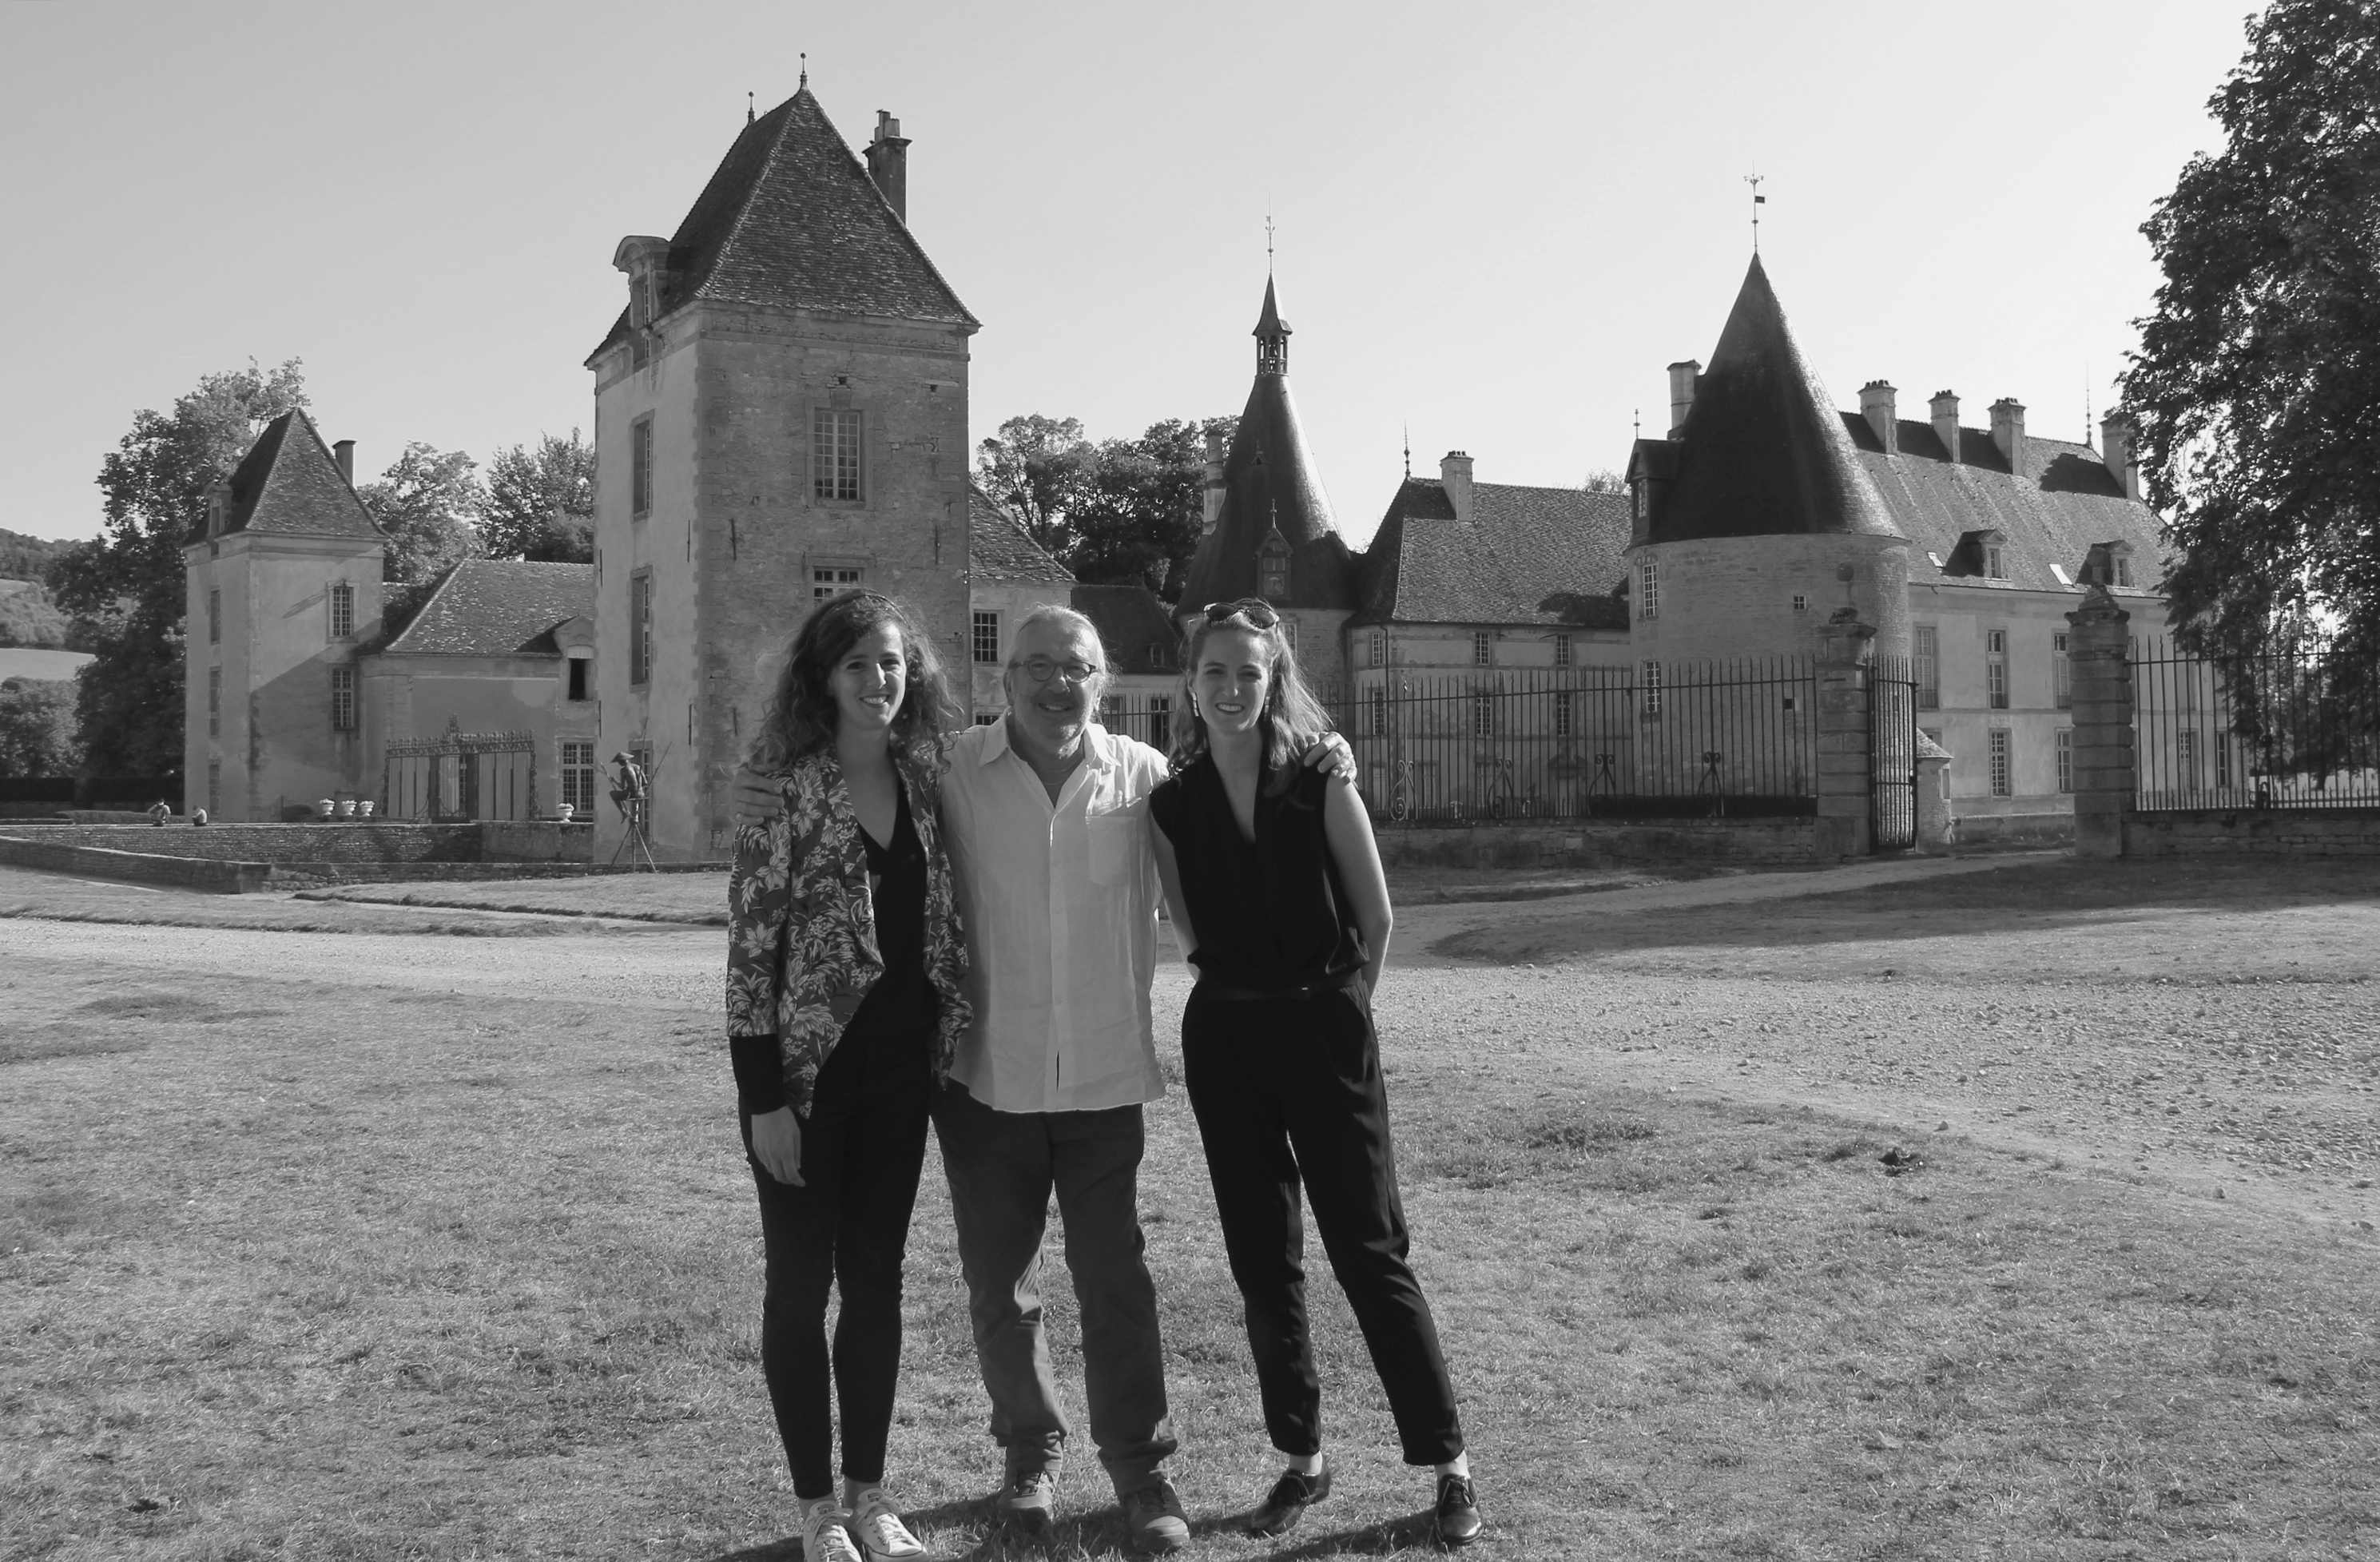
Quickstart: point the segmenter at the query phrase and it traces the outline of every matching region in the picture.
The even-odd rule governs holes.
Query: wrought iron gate
[[[1916,723],[1916,685],[1913,667],[1902,659],[1878,657],[1870,667],[1868,684],[1870,708],[1872,849],[1878,853],[1910,850],[1916,842],[1918,737]]]

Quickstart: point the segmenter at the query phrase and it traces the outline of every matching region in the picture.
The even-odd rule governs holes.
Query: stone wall
[[[2380,856],[2380,808],[2325,810],[2186,810],[2130,813],[2123,821],[2124,854],[2138,857],[2249,854],[2314,856]]]
[[[1621,822],[1584,822],[1569,827],[1487,827],[1473,829],[1388,829],[1377,834],[1382,861],[1390,866],[1540,868],[1592,868],[1646,863],[1721,863],[1743,865],[1802,865],[1817,861],[1816,819],[1804,817]]]
[[[140,854],[74,843],[66,841],[28,839],[24,833],[0,834],[0,865],[225,893],[251,892],[265,888],[272,870],[268,864],[212,859],[193,856]]]
[[[15,839],[58,846],[85,847],[164,857],[270,864],[371,865],[443,863],[588,862],[592,842],[592,826],[545,821],[484,821],[455,824],[334,824],[170,826],[52,824],[10,825],[6,832]]]

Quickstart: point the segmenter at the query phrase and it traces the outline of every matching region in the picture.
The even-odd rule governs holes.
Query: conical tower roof
[[[1192,611],[1210,602],[1259,595],[1258,554],[1276,529],[1291,550],[1290,592],[1275,606],[1354,609],[1357,601],[1354,566],[1301,427],[1285,373],[1269,364],[1268,352],[1289,333],[1276,309],[1273,285],[1269,278],[1258,335],[1259,368],[1225,460],[1225,498],[1213,529],[1203,538],[1189,567],[1180,604]]]
[[[1649,522],[1646,542],[1662,543],[1718,538],[1820,534],[1899,536],[1885,502],[1864,469],[1831,399],[1801,354],[1756,254],[1680,431],[1676,479]]]
[[[670,241],[666,284],[659,307],[662,313],[698,298],[791,309],[831,310],[978,327],[979,321],[966,309],[806,88],[744,127]],[[597,354],[621,338],[628,327],[625,310]]]

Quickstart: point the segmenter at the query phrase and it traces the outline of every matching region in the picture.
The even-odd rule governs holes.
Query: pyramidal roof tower
[[[1886,503],[1861,463],[1839,413],[1799,349],[1756,253],[1710,360],[1693,385],[1691,407],[1677,434],[1676,472],[1656,514],[1649,516],[1648,542],[1660,543],[1737,537],[1826,534],[1898,536]]]
[[[1356,603],[1354,566],[1300,425],[1287,378],[1287,345],[1292,328],[1280,316],[1273,280],[1269,276],[1255,335],[1257,345],[1256,375],[1223,466],[1221,506],[1191,561],[1181,604],[1191,612],[1211,601],[1260,596],[1280,608],[1350,611]]]

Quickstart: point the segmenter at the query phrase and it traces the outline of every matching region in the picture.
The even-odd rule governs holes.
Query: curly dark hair
[[[867,633],[888,624],[899,631],[906,670],[904,700],[892,723],[891,745],[895,756],[929,767],[934,763],[949,703],[945,678],[929,639],[910,612],[894,599],[870,590],[844,592],[817,606],[792,638],[747,752],[747,764],[761,774],[779,773],[795,759],[832,745],[838,713],[827,682],[834,666]]]

